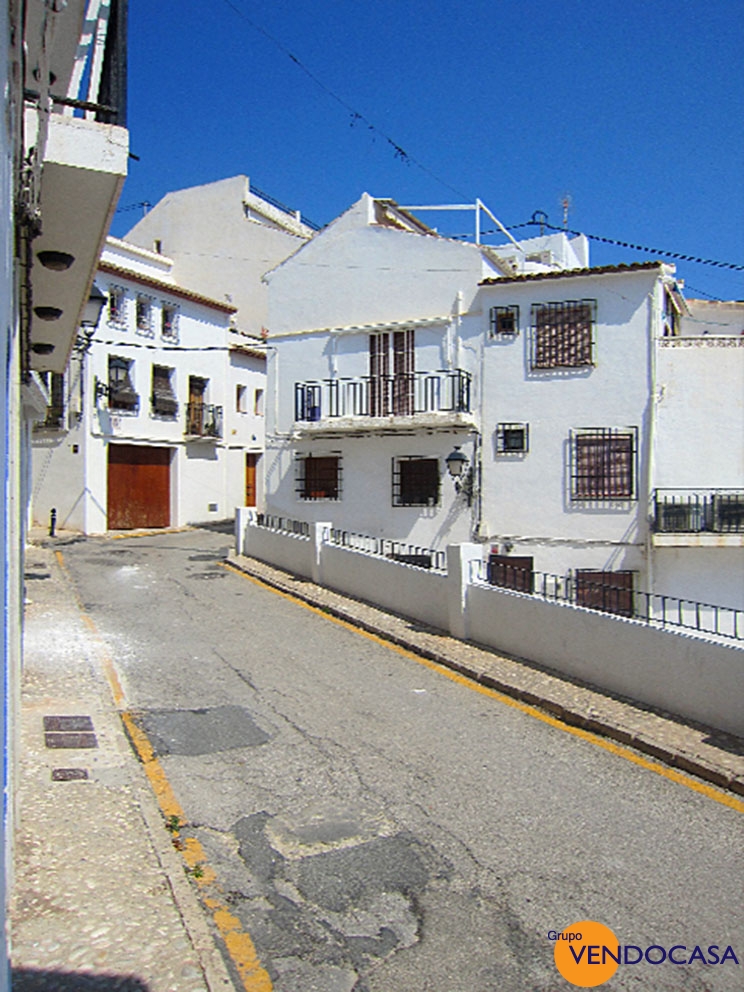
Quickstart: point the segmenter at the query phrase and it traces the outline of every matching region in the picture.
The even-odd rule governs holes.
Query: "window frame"
[[[118,355],[108,354],[108,408],[119,413],[137,414],[139,410],[139,395],[134,386],[134,360]]]
[[[489,332],[491,338],[512,338],[518,336],[519,332],[520,309],[518,305],[493,305],[489,311]],[[507,326],[511,323],[511,329]]]
[[[434,456],[393,456],[392,461],[392,506],[397,507],[435,507],[441,505],[442,476],[439,457]],[[423,496],[423,482],[419,483],[418,487],[411,484],[411,480],[404,481],[404,476],[407,476],[409,467],[412,469],[415,464],[432,463],[436,469],[436,487],[435,492],[428,496]],[[404,493],[404,486],[413,492]]]
[[[619,428],[582,428],[571,431],[570,440],[570,497],[572,502],[628,502],[637,500],[638,478],[638,428],[634,426]],[[617,467],[618,454],[622,456],[625,463]],[[591,451],[593,445],[595,449],[594,455]]]
[[[530,368],[533,372],[592,368],[595,364],[595,340],[597,317],[597,299],[580,299],[578,300],[550,301],[531,304]]]
[[[116,284],[110,284],[108,288],[108,297],[106,305],[106,318],[109,325],[122,329],[126,327],[127,319],[127,292],[124,286]]]
[[[342,457],[340,452],[335,451],[319,454],[297,454],[295,460],[295,487],[297,498],[303,501],[340,501],[342,492]],[[333,462],[333,470],[330,469]]]
[[[177,396],[174,385],[175,368],[157,363],[152,363],[151,372],[151,410],[153,415],[169,419],[176,419],[178,412]],[[167,376],[156,376],[156,369],[166,372]],[[167,382],[167,388],[163,388],[162,384]],[[157,388],[158,384],[162,387]]]
[[[178,305],[165,301],[161,301],[161,309],[160,322],[161,338],[170,342],[178,343],[179,338],[179,323],[180,309]],[[166,314],[170,314],[171,319],[167,325],[166,318]]]
[[[150,295],[142,293],[137,293],[135,301],[135,329],[137,333],[149,337],[154,337],[154,298]],[[145,317],[141,316],[144,312]]]
[[[529,452],[529,424],[524,422],[514,422],[512,423],[497,423],[496,428],[496,453],[506,455],[525,454]],[[517,431],[521,432],[523,437],[523,445],[520,447],[510,447],[507,443],[506,439],[508,434],[516,433]]]

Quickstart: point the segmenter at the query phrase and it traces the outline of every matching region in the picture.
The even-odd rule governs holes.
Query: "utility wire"
[[[286,56],[324,92],[350,114],[352,127],[361,122],[365,124],[370,131],[380,136],[393,149],[394,157],[405,163],[414,165],[441,185],[460,198],[468,199],[467,195],[458,190],[442,179],[424,164],[403,149],[401,145],[369,119],[366,115],[355,109],[333,90],[278,39],[250,18],[243,9],[231,0],[223,1],[252,28],[266,38]]]

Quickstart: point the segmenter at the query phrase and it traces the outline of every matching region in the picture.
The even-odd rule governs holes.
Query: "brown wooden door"
[[[170,525],[170,449],[120,444],[110,444],[108,451],[108,485],[107,504],[108,526],[110,530],[123,530],[147,527],[166,527]]]
[[[246,453],[245,492],[245,505],[249,507],[255,507],[257,504],[257,467],[260,455],[255,453]]]

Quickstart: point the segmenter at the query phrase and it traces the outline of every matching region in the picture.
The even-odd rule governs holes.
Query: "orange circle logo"
[[[564,978],[573,985],[584,988],[596,987],[607,981],[615,972],[619,966],[620,950],[619,943],[613,932],[603,924],[588,920],[584,920],[567,927],[557,938],[554,950],[554,958],[557,969]]]

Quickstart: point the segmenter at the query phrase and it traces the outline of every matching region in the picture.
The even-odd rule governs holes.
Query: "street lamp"
[[[83,327],[95,329],[98,325],[101,313],[106,302],[106,297],[98,287],[94,283],[88,300],[84,308],[81,323]]]

